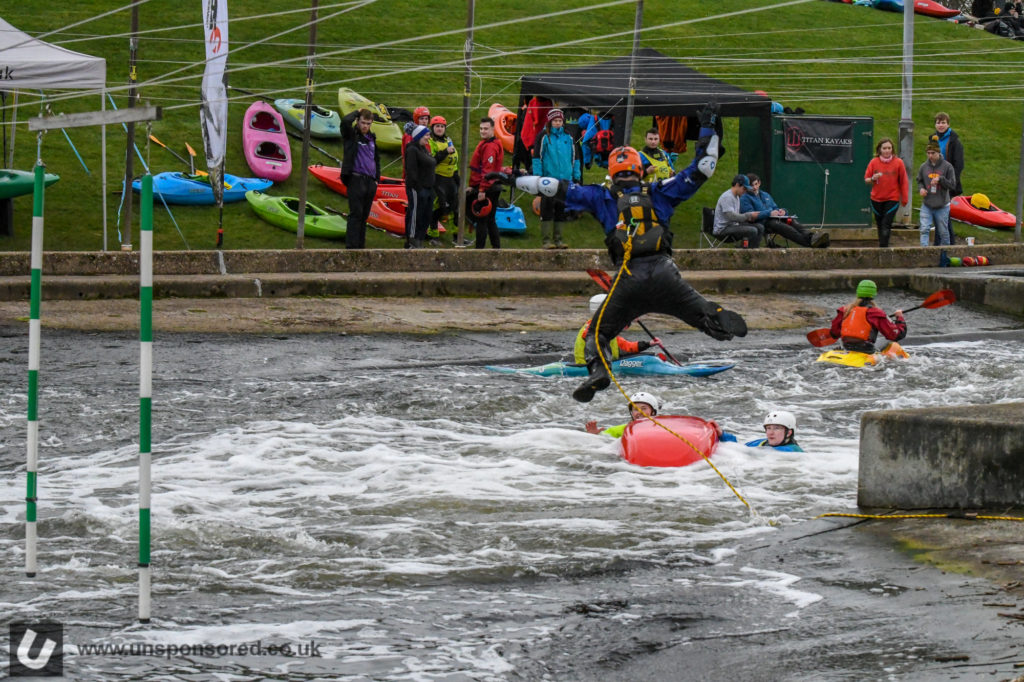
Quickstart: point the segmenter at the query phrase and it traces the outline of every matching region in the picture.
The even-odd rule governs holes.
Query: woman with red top
[[[865,183],[871,187],[870,194],[872,209],[877,226],[880,247],[888,247],[892,224],[899,206],[908,204],[909,198],[909,181],[903,161],[894,154],[894,144],[890,138],[883,138],[876,146],[876,156],[869,162],[865,174]]]

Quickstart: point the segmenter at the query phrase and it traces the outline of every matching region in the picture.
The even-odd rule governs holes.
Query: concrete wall
[[[988,509],[1024,505],[1024,403],[866,412],[862,417],[861,427],[858,502],[859,506],[898,509]]]

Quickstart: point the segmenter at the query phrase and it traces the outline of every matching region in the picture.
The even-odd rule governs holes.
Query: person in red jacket
[[[890,138],[883,138],[876,146],[876,155],[869,163],[865,172],[865,183],[871,187],[870,200],[878,231],[879,246],[884,248],[889,246],[891,227],[899,205],[906,205],[909,200],[909,181],[906,169],[902,160],[894,154],[894,144]]]
[[[504,151],[500,143],[494,136],[495,124],[492,118],[485,117],[480,120],[479,129],[481,138],[470,160],[469,194],[467,198],[468,209],[466,213],[473,218],[476,232],[476,248],[484,248],[489,235],[492,248],[500,248],[500,240],[495,219],[495,210],[503,187],[493,179],[488,179],[488,173],[500,174],[503,165]]]
[[[906,336],[907,326],[901,310],[893,312],[894,321],[890,319],[883,310],[875,305],[873,300],[877,292],[877,286],[873,280],[862,280],[858,285],[856,291],[856,300],[848,306],[839,307],[831,325],[830,333],[835,338],[840,338],[844,350],[872,353],[876,351],[875,340],[879,331],[887,339],[892,342],[883,349],[883,353],[892,351],[891,346],[899,346],[897,342]]]

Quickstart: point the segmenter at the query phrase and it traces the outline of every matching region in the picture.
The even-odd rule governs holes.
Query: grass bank
[[[692,0],[678,3],[646,3],[642,43],[706,73],[744,88],[765,90],[783,104],[813,113],[873,116],[876,136],[896,136],[901,105],[902,15],[825,1]],[[338,86],[349,86],[375,100],[411,109],[423,103],[452,122],[449,133],[460,140],[463,81],[462,34],[436,35],[466,26],[464,1],[428,0],[414,4],[321,2],[315,77],[315,102],[335,109]],[[965,192],[984,191],[1001,207],[1012,209],[1016,194],[1022,107],[1021,44],[979,30],[918,16],[915,23],[914,118],[919,161],[936,110],[948,111],[966,149]],[[499,3],[477,3],[470,140],[476,143],[475,122],[494,100],[515,106],[521,74],[591,63],[630,52],[635,3],[596,4],[585,0],[565,0],[556,4],[509,0]],[[138,65],[141,100],[164,107],[164,116],[150,131],[183,156],[186,142],[203,154],[198,108],[203,52],[200,6],[153,0],[140,6]],[[268,14],[266,2],[231,0],[231,85],[275,97],[301,97],[305,80],[309,11],[290,2]],[[89,170],[88,174],[61,132],[44,135],[40,154],[48,169],[63,178],[46,193],[46,250],[97,250],[103,247],[99,130],[75,129],[67,132]],[[115,106],[126,106],[129,12],[125,9],[75,27],[66,27],[120,7],[121,3],[86,0],[71,5],[30,3],[9,7],[4,17],[19,28],[65,48],[105,57]],[[172,206],[173,218],[159,204],[154,212],[156,249],[213,248],[218,218],[216,208]],[[31,169],[36,157],[36,141],[24,124],[44,106],[66,113],[98,109],[99,95],[20,93],[16,113],[8,96],[4,121],[17,117],[14,168]],[[700,205],[712,205],[737,168],[735,119],[726,125],[726,155],[717,174],[694,199],[681,205],[673,221],[678,246],[696,246]],[[296,236],[261,222],[243,201],[224,206],[225,248],[291,248]],[[125,150],[124,132],[108,129],[108,249],[118,249],[118,211]],[[253,98],[232,92],[227,172],[248,176],[241,146],[241,118]],[[15,236],[0,239],[0,250],[21,251],[29,249],[31,197],[15,199]],[[186,168],[166,150],[147,142],[145,125],[136,134],[142,157],[154,172]],[[603,236],[593,220],[585,216],[571,225],[567,238],[572,246],[600,248]],[[345,212],[346,200],[310,178],[309,200]],[[520,200],[531,226],[526,236],[504,238],[508,245],[523,248],[540,246],[536,222],[526,197]],[[1013,235],[958,226],[958,233],[976,235],[981,242],[1009,241]],[[399,247],[401,240],[373,230],[366,239],[371,248]],[[300,187],[298,171],[272,193],[296,196]],[[639,111],[632,140],[639,145],[650,119]],[[385,159],[387,174],[400,174],[400,161],[390,156]],[[307,237],[308,248],[332,248],[337,243]],[[341,156],[340,143],[316,141],[333,156]],[[595,167],[584,179],[599,183],[604,173]],[[313,149],[310,162],[335,163]],[[300,144],[291,143],[298,167]],[[848,190],[868,197],[863,185]]]

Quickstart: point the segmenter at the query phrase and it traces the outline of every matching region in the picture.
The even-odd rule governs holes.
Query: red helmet
[[[631,172],[641,176],[643,175],[643,167],[640,155],[635,149],[629,146],[622,146],[614,149],[609,153],[608,162],[609,175],[614,179],[619,173],[626,172]]]
[[[447,126],[447,122],[445,118],[439,115],[433,117],[430,121],[430,126],[432,127],[439,124]]]
[[[493,204],[489,198],[486,197],[482,200],[478,199],[472,202],[470,209],[473,215],[478,218],[483,218],[491,214],[493,208]]]
[[[430,114],[429,109],[424,106],[420,106],[415,109],[413,114],[413,118],[414,122],[418,122],[421,117],[425,116],[429,118]]]

